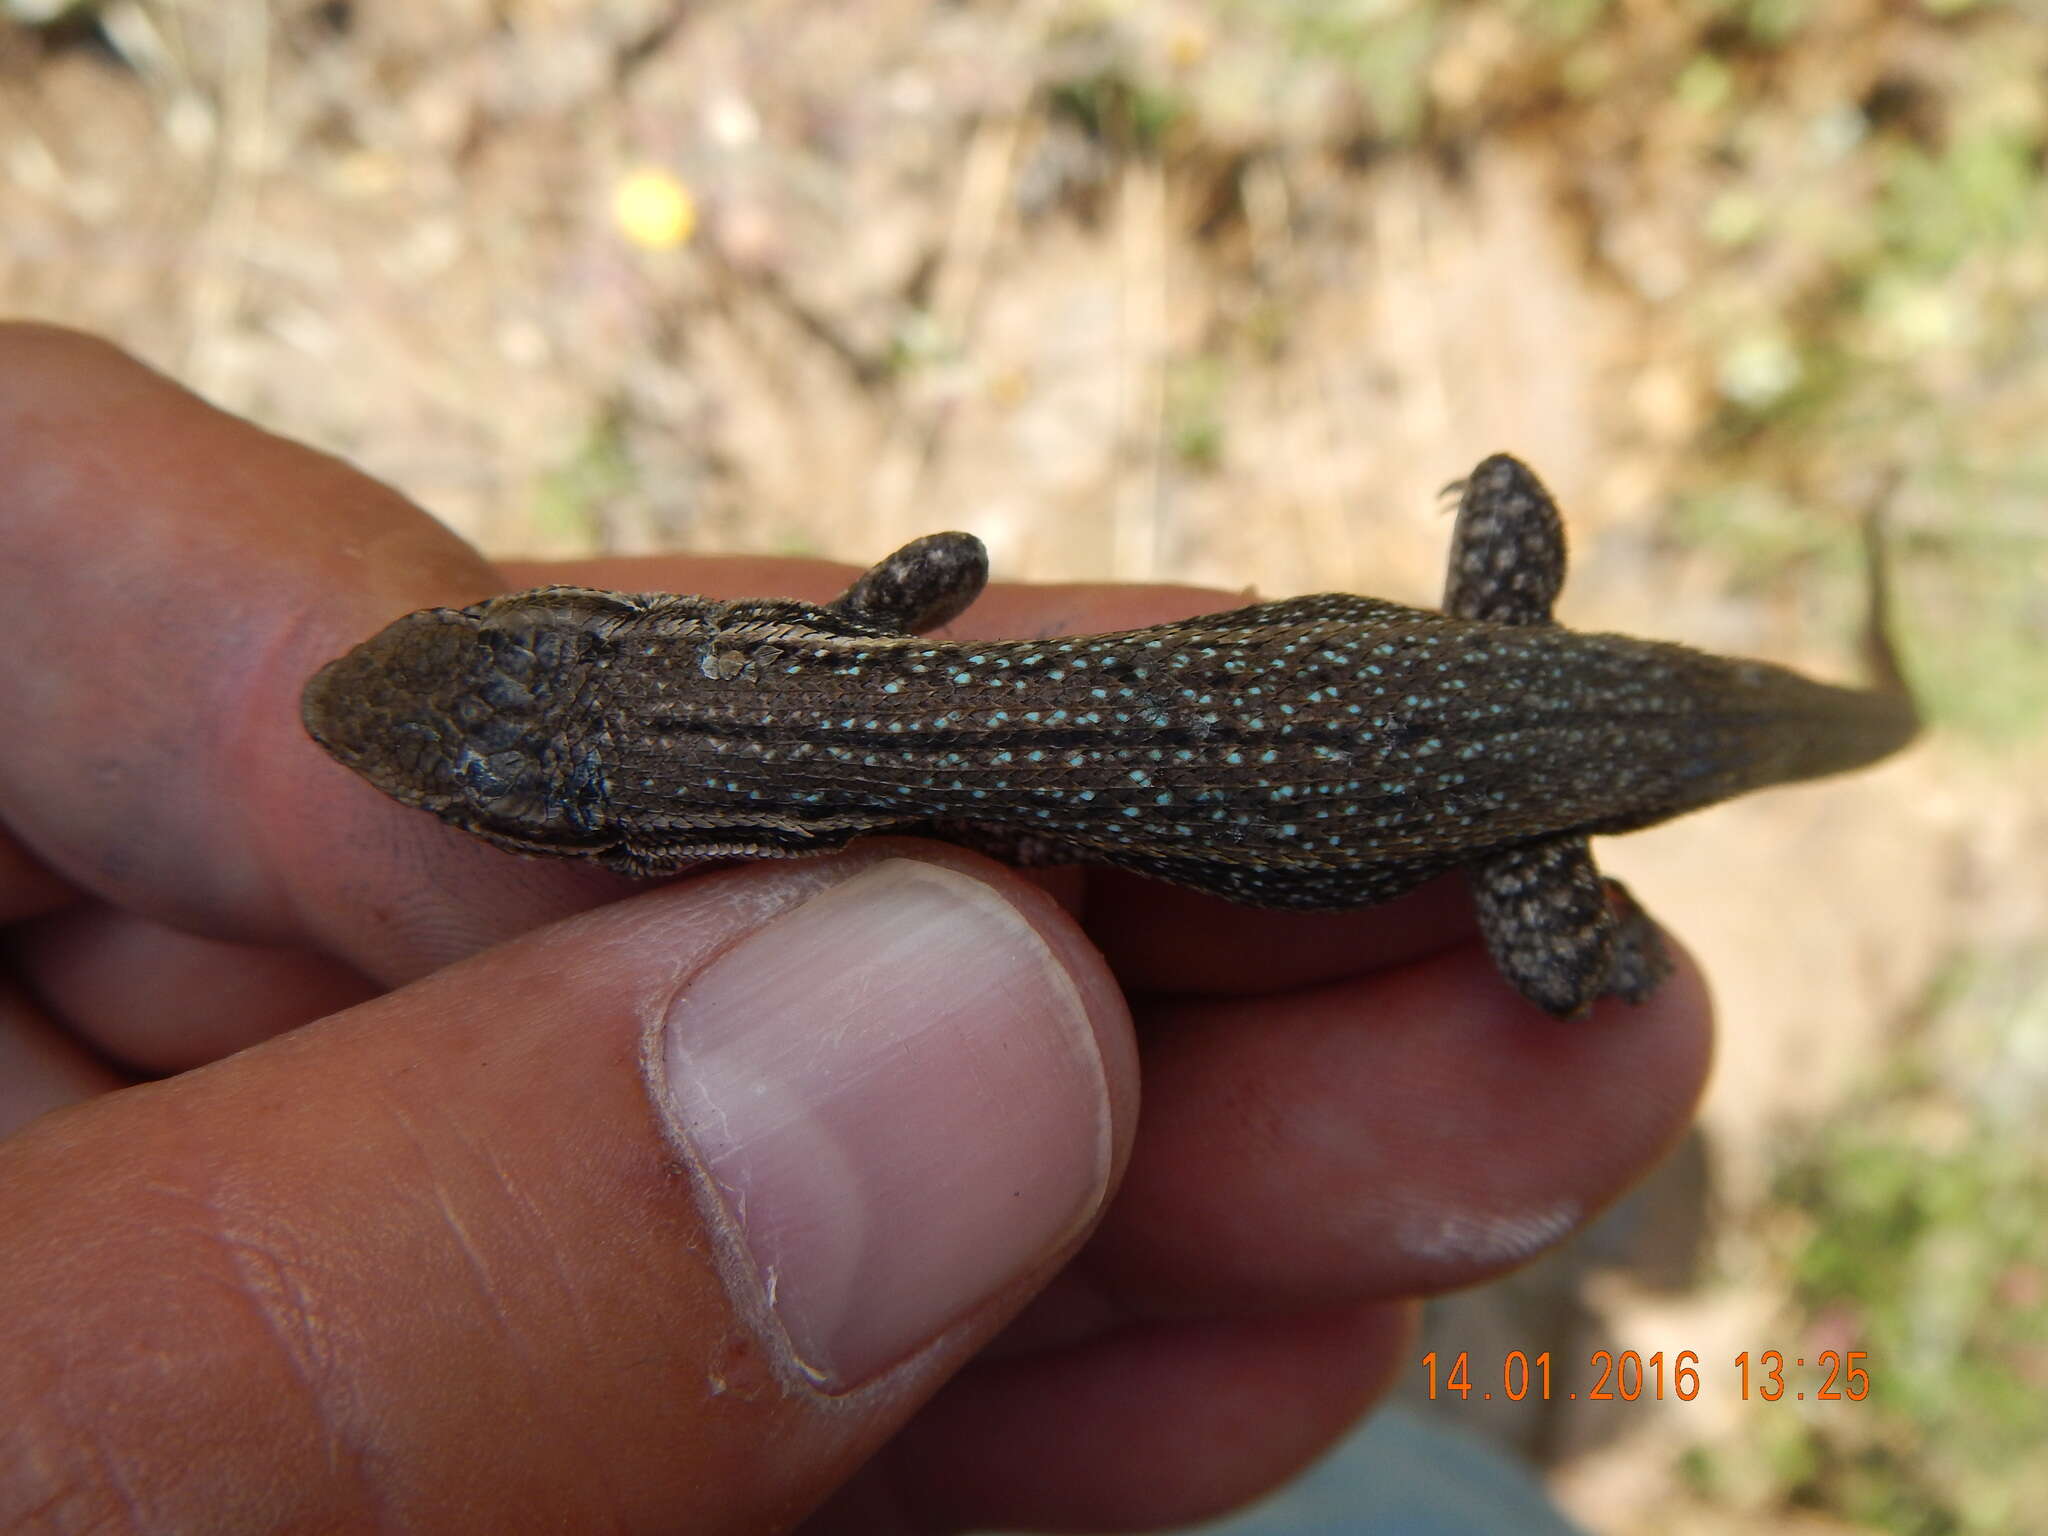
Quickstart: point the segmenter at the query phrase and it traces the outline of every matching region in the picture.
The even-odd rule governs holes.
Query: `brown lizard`
[[[965,610],[987,578],[981,542],[962,532],[926,536],[882,560],[829,605],[548,587],[405,616],[318,673],[303,693],[305,727],[330,753],[386,793],[512,851],[587,858],[635,876],[667,875],[696,860],[812,854],[879,832],[934,835],[1021,862],[1110,864],[1257,906],[1328,910],[1383,902],[1452,867],[1469,870],[1488,949],[1510,982],[1546,1011],[1572,1017],[1606,992],[1640,1002],[1668,969],[1654,925],[1592,862],[1588,836],[1637,829],[1752,789],[1859,767],[1896,751],[1919,726],[1885,639],[1883,567],[1872,552],[1872,626],[1880,687],[1836,688],[1776,666],[1622,636],[1565,631],[1550,616],[1566,570],[1562,521],[1542,484],[1515,458],[1493,455],[1464,481],[1442,614],[1344,593],[1295,598],[1118,633],[969,643],[921,639]]]

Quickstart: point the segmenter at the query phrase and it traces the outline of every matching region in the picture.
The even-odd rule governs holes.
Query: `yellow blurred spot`
[[[1203,62],[1211,50],[1213,39],[1208,29],[1193,21],[1182,21],[1176,24],[1168,36],[1166,49],[1169,62],[1177,69],[1189,69]]]
[[[994,403],[1003,408],[1011,408],[1021,404],[1031,395],[1033,382],[1031,374],[1025,367],[1013,366],[998,371],[989,382],[989,393]]]
[[[665,171],[648,169],[629,174],[619,185],[613,198],[613,214],[618,227],[628,240],[646,249],[670,249],[681,245],[690,239],[697,221],[697,206],[686,185]]]

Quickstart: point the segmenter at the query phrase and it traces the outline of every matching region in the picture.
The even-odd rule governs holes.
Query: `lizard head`
[[[392,798],[422,809],[502,846],[527,851],[575,852],[608,846],[606,790],[589,715],[574,694],[581,669],[563,662],[590,637],[549,608],[517,594],[458,610],[439,608],[410,613],[314,674],[302,696],[301,716],[310,735],[335,758]]]

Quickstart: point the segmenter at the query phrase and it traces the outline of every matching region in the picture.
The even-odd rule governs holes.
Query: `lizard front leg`
[[[906,634],[921,634],[945,625],[970,606],[986,584],[989,559],[979,538],[963,532],[943,532],[917,538],[870,568],[828,606],[828,610]]]
[[[1498,968],[1523,995],[1557,1017],[1581,1017],[1598,997],[1609,993],[1640,1004],[1671,968],[1654,923],[1619,882],[1601,877],[1583,834],[1541,840],[1472,863],[1470,872],[1482,935]],[[1456,617],[1527,626],[1549,625],[1567,565],[1562,521],[1554,502],[1532,471],[1509,455],[1494,455],[1481,462],[1464,484],[1453,540],[1443,608]]]

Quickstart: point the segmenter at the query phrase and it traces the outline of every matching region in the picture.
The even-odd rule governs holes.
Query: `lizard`
[[[1507,981],[1551,1015],[1581,1017],[1603,994],[1643,1002],[1670,966],[1654,922],[1592,859],[1590,836],[1630,831],[1768,785],[1855,769],[1901,749],[1920,725],[1888,640],[1882,554],[1870,529],[1872,688],[1832,686],[1775,665],[1621,635],[1569,631],[1551,617],[1567,568],[1563,521],[1543,483],[1514,456],[1491,455],[1461,483],[1441,613],[1349,593],[1297,597],[1116,633],[966,642],[929,638],[973,603],[989,574],[983,544],[965,532],[930,534],[887,556],[830,603],[640,594],[557,585],[408,614],[319,671],[303,691],[303,725],[326,751],[384,793],[511,851],[586,859],[635,877],[667,876],[699,861],[815,854],[882,832],[936,836],[1024,864],[1110,865],[1260,907],[1338,910],[1382,903],[1449,869],[1468,870],[1484,944]]]

